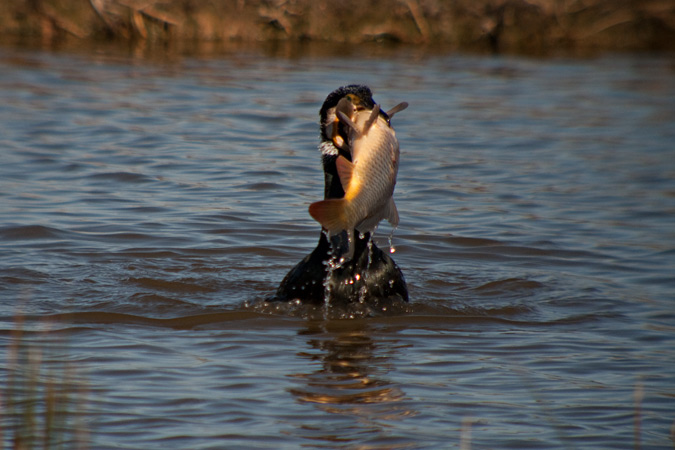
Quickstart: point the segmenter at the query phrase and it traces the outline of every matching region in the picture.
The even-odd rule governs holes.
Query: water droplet
[[[390,249],[390,253],[392,253],[392,254],[396,252],[396,250],[393,244],[393,235],[396,229],[395,227],[393,228],[392,228],[391,232],[388,237],[389,245]]]

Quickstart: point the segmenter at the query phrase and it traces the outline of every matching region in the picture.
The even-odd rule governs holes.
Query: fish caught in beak
[[[349,126],[354,124],[350,121],[357,111],[362,111],[367,108],[362,105],[362,101],[354,94],[348,94],[340,99],[334,109],[333,113],[334,117],[332,133],[332,139],[335,146],[341,150],[350,151],[346,142],[349,131]]]
[[[407,287],[403,274],[389,254],[378,247],[367,230],[374,229],[382,216],[397,221],[391,212],[396,210],[391,199],[398,162],[398,144],[390,124],[390,116],[406,108],[407,104],[402,103],[385,113],[377,106],[368,87],[361,85],[348,85],[336,89],[327,96],[319,112],[320,148],[325,181],[324,200],[329,203],[317,202],[310,206],[310,214],[323,224],[316,248],[288,272],[270,301],[296,301],[317,305],[327,304],[344,305],[351,303],[368,304],[373,306],[390,301],[408,301]],[[336,206],[331,201],[344,199],[344,204],[361,204],[366,214],[355,214],[355,210]],[[383,154],[390,155],[377,164],[377,158],[366,157]],[[373,175],[379,172],[390,175],[381,179]],[[384,190],[384,195],[376,194],[377,190]]]
[[[353,94],[348,94],[339,100],[332,113],[333,117],[332,140],[339,153],[335,162],[338,176],[344,195],[340,198],[330,198],[310,204],[309,214],[319,222],[331,237],[346,232],[348,241],[347,252],[340,258],[346,262],[354,256],[354,229],[363,234],[373,232],[381,220],[386,219],[395,227],[400,219],[393,198],[399,160],[399,144],[394,131],[390,124],[390,115],[381,111],[380,106],[373,102],[372,106],[364,104],[359,97]],[[389,111],[392,115],[406,108],[408,103],[401,103]]]

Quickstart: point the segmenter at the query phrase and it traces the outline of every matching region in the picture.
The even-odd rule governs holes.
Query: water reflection
[[[375,439],[370,441],[379,448],[404,448],[410,444],[410,440],[387,436],[392,428],[391,421],[399,421],[416,413],[410,406],[402,389],[387,377],[390,367],[394,342],[374,339],[365,324],[335,332],[328,332],[317,324],[299,332],[307,337],[308,351],[300,351],[297,356],[310,362],[310,367],[316,369],[306,373],[301,373],[290,375],[298,380],[299,387],[290,389],[298,402],[314,404],[319,411],[330,415],[309,416],[298,424],[297,434],[304,439],[348,445],[367,436]]]

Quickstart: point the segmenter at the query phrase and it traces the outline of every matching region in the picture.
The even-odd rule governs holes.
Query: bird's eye
[[[355,105],[358,105],[360,102],[358,98],[358,97],[353,94],[347,94],[346,98]]]

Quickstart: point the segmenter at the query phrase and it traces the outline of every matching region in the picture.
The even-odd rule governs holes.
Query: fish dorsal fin
[[[364,134],[367,134],[370,129],[377,119],[380,113],[380,108],[379,104],[375,104],[368,119],[365,124],[363,131]]]
[[[336,111],[336,115],[339,119],[339,120],[343,122],[353,130],[357,135],[361,134],[352,120],[348,117],[341,111]]]
[[[338,156],[336,162],[336,166],[338,174],[343,189],[346,193],[350,184],[353,172],[354,164],[346,159],[344,156]]]
[[[409,105],[407,102],[402,102],[395,106],[386,113],[389,118],[393,117],[393,115],[406,109]]]

